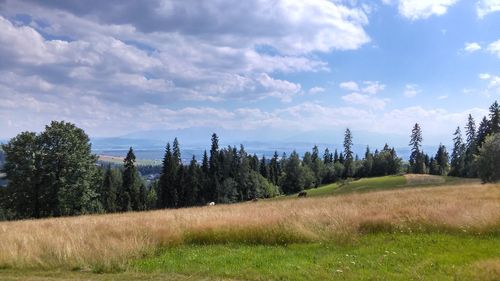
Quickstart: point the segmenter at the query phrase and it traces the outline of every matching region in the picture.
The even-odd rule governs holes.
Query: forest
[[[418,122],[414,125],[410,138],[411,155],[409,161],[399,158],[394,148],[386,144],[383,148],[372,151],[368,146],[362,158],[352,152],[353,136],[348,127],[345,131],[342,151],[331,151],[327,148],[321,153],[316,145],[302,156],[293,150],[289,155],[276,152],[271,159],[247,153],[243,145],[220,148],[218,134],[212,134],[210,150],[205,152],[202,159],[193,158],[188,165],[181,162],[181,148],[177,139],[167,143],[159,179],[147,183],[140,175],[133,148],[129,150],[121,166],[100,163],[92,152],[89,138],[84,131],[73,124],[62,121],[53,121],[42,133],[22,132],[2,146],[7,186],[0,189],[0,220],[68,216],[96,213],[106,213],[200,206],[209,203],[231,203],[269,198],[285,194],[291,194],[337,181],[348,181],[362,178],[406,173],[444,175],[474,178],[479,177],[484,182],[494,182],[500,180],[500,107],[497,101],[490,106],[488,116],[483,117],[477,128],[474,119],[470,114],[464,128],[465,132],[463,137],[460,125],[453,135],[453,147],[450,155],[444,145],[440,145],[434,155],[422,151],[423,132]]]

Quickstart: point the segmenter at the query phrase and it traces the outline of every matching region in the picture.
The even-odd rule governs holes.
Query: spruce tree
[[[475,166],[474,159],[474,154],[477,154],[478,150],[477,143],[476,127],[475,122],[471,114],[469,114],[467,124],[465,128],[466,132],[466,146],[464,162],[464,171],[463,176],[468,177],[477,177],[477,170]]]
[[[449,174],[452,176],[461,176],[463,173],[464,167],[465,145],[462,139],[460,127],[456,127],[458,128],[455,131],[453,141],[454,145],[453,150],[451,156],[451,166],[450,164],[451,169]]]
[[[138,198],[137,173],[136,166],[135,168],[136,157],[131,146],[124,160],[124,166],[122,188],[120,203],[121,211],[138,210],[139,206]]]
[[[208,186],[208,201],[216,201],[219,196],[218,192],[220,189],[221,180],[220,161],[219,151],[218,136],[213,132],[211,140],[211,145],[209,163],[209,171],[210,183]]]
[[[418,123],[416,123],[413,128],[410,138],[411,153],[409,161],[410,165],[409,168],[412,173],[422,174],[425,173],[425,165],[424,161],[425,161],[423,153],[421,148],[421,144],[423,140],[422,136],[422,132],[420,127]]]
[[[500,133],[500,106],[496,100],[490,107],[489,110],[490,111],[489,115],[490,119],[489,118],[490,128],[490,134]]]

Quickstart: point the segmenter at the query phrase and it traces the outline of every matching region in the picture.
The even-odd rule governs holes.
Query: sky
[[[353,132],[355,143],[388,142],[392,145],[406,145],[413,125],[417,122],[421,124],[425,144],[449,143],[456,126],[464,126],[468,114],[472,114],[478,123],[485,114],[490,104],[500,97],[500,0],[330,0],[259,0],[236,1],[153,0],[149,1],[95,0],[80,1],[50,0],[40,1],[0,0],[0,139],[8,139],[23,131],[40,131],[52,120],[67,120],[82,128],[92,137],[134,136],[159,138],[166,131],[194,132],[214,131],[248,140],[340,141],[341,134],[348,126]]]

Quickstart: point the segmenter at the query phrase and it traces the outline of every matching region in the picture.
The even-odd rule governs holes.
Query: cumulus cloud
[[[489,52],[495,55],[499,58],[500,58],[500,39],[498,40],[493,42],[489,44],[487,49],[488,51]]]
[[[472,43],[466,42],[465,45],[464,50],[470,53],[475,52],[479,50],[481,50],[481,46],[479,44],[475,42],[470,42]]]
[[[500,11],[500,2],[497,0],[479,0],[476,5],[476,11],[479,18],[482,18],[487,15],[491,13]]]
[[[316,86],[317,87],[313,87],[308,90],[308,93],[312,95],[313,95],[325,92],[325,88]]]
[[[145,2],[137,1],[124,2],[116,0],[104,1],[90,0],[84,3],[61,1],[23,1],[5,0],[0,2],[0,74],[4,94],[10,96],[16,95],[26,100],[34,99],[40,104],[55,104],[62,108],[71,108],[72,100],[83,100],[101,105],[86,114],[92,114],[94,122],[99,123],[96,118],[110,118],[103,114],[97,114],[97,110],[116,107],[123,111],[136,111],[137,107],[146,104],[170,105],[187,101],[193,104],[210,102],[243,101],[252,102],[268,98],[288,102],[303,92],[301,84],[285,79],[286,74],[329,71],[328,63],[319,59],[318,53],[357,49],[371,41],[364,28],[368,24],[367,9],[361,5],[324,0],[303,1],[283,0],[270,2],[257,0],[237,2],[221,0],[205,2],[191,0],[181,1],[154,0]],[[69,118],[62,114],[53,114],[52,118],[74,120],[83,119],[83,115]],[[309,89],[310,93],[321,93],[321,86]],[[38,97],[26,87],[37,88]],[[32,81],[26,82],[28,76]]]
[[[388,4],[392,4],[397,2],[399,14],[408,19],[413,20],[425,19],[430,17],[434,15],[438,16],[443,15],[447,12],[448,8],[454,5],[458,0],[396,0],[392,1],[388,0],[383,0],[383,3]]]
[[[339,84],[340,88],[345,89],[343,90],[355,91],[359,91],[359,87],[357,83],[353,81],[347,81]]]
[[[407,84],[406,86],[405,84],[404,96],[408,98],[411,98],[417,96],[421,91],[418,85],[414,84]]]
[[[364,106],[364,107],[372,109],[377,109],[379,110],[384,108],[385,107],[388,100],[375,97],[358,93],[353,93],[346,95],[342,96],[342,99],[346,102],[352,104]]]

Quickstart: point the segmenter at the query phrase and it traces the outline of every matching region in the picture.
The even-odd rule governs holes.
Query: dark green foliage
[[[96,156],[92,154],[88,136],[80,129],[70,123],[53,121],[40,135],[27,132],[19,134],[7,144],[3,146],[6,156],[5,170],[9,181],[9,188],[12,202],[16,206],[11,206],[15,211],[16,217],[20,218],[73,215],[95,212],[101,209],[96,191],[95,183],[98,176],[96,166]]]
[[[421,148],[421,144],[423,139],[422,136],[422,132],[420,127],[417,122],[413,127],[409,145],[411,146],[411,153],[409,163],[409,172],[414,173],[421,174],[425,173],[426,169],[425,162],[425,156]]]
[[[465,144],[464,144],[462,139],[460,127],[457,127],[456,131],[455,131],[453,140],[454,144],[453,150],[451,155],[451,159],[450,170],[449,175],[454,176],[460,176],[464,174],[465,158]]]
[[[495,182],[500,181],[500,133],[496,133],[486,137],[485,141],[480,149],[479,154],[477,157],[477,162],[479,175],[483,182]]]
[[[135,165],[136,158],[132,148],[130,148],[124,160],[124,170],[122,176],[122,187],[119,193],[119,200],[120,204],[119,207],[121,211],[140,210],[140,206],[141,204],[139,194],[139,190],[140,186],[139,177]]]
[[[354,175],[354,171],[353,162],[354,162],[352,148],[353,143],[352,140],[352,135],[349,129],[347,128],[345,132],[344,139],[344,150],[343,154],[344,158],[344,162],[343,163],[345,167],[345,177],[351,177]]]

